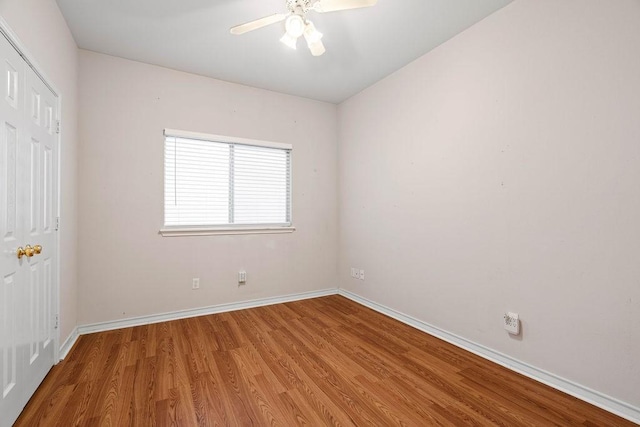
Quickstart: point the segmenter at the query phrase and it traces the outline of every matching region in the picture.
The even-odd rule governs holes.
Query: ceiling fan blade
[[[344,10],[367,7],[374,6],[377,2],[377,0],[319,0],[314,4],[312,8],[316,11],[322,13]]]
[[[268,25],[283,21],[288,15],[286,14],[276,14],[265,17],[243,24],[235,26],[230,29],[230,33],[233,34],[238,35],[261,28]]]
[[[325,53],[326,50],[321,40],[318,40],[308,46],[313,56],[320,56]]]

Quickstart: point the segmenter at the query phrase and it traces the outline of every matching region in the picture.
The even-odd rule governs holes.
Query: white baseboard
[[[187,318],[226,312],[258,307],[301,300],[337,294],[339,290],[336,288],[292,294],[281,296],[264,298],[239,302],[230,303],[158,314],[149,315],[118,320],[82,325],[77,328],[79,335],[144,325]]]
[[[446,331],[422,321],[343,289],[339,289],[338,294],[381,313],[477,355],[528,377],[608,411],[636,423],[640,423],[640,408],[606,395],[584,386],[513,358],[509,356]]]
[[[75,327],[70,334],[62,344],[59,348],[58,353],[58,360],[62,360],[66,357],[73,346],[78,339],[79,335],[78,327]]]

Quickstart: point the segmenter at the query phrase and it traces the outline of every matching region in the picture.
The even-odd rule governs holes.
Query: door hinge
[[[59,325],[59,315],[56,315],[55,318],[55,324],[54,329],[58,329]]]
[[[60,217],[56,217],[55,226],[55,231],[58,231],[60,227]]]
[[[60,134],[61,127],[61,123],[60,120],[57,120],[56,123],[56,134]]]

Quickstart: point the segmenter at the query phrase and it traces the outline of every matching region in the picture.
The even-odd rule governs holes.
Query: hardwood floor
[[[542,426],[547,425],[622,426],[634,424],[492,363],[339,296],[321,298],[81,336],[68,357],[51,371],[18,420],[17,426],[42,426],[107,425],[117,426],[312,425],[376,425],[454,425]]]

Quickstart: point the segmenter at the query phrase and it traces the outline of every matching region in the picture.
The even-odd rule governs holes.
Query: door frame
[[[56,96],[57,120],[59,124],[58,131],[56,134],[58,148],[57,159],[58,165],[55,180],[56,191],[57,197],[55,209],[55,215],[57,219],[56,230],[54,234],[56,257],[55,263],[56,271],[53,286],[53,309],[55,317],[52,321],[55,322],[55,330],[53,335],[54,341],[53,346],[54,365],[60,361],[60,290],[61,261],[62,255],[60,248],[60,225],[61,201],[62,197],[61,190],[62,159],[61,155],[62,151],[62,137],[63,133],[62,122],[62,98],[61,93],[53,83],[42,70],[43,70],[2,16],[0,14],[0,37],[5,37],[27,64],[52,92]]]

